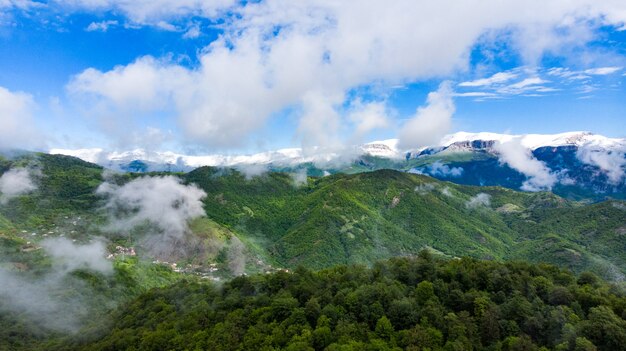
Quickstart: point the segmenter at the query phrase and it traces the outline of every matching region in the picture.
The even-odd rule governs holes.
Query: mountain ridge
[[[337,150],[320,148],[311,150],[306,155],[301,148],[288,148],[246,155],[226,155],[216,154],[191,156],[168,151],[162,152],[153,152],[142,149],[108,152],[101,148],[85,149],[63,149],[57,148],[48,150],[50,154],[60,154],[77,157],[87,161],[105,166],[113,166],[117,163],[129,162],[139,160],[154,163],[177,165],[182,165],[194,168],[205,166],[230,167],[239,165],[264,164],[294,165],[311,162],[324,163],[340,157],[345,153],[350,157],[366,155],[384,158],[399,159],[406,157],[407,153],[416,154],[429,149],[448,148],[468,142],[481,141],[506,142],[516,139],[520,139],[523,146],[531,150],[537,149],[541,147],[576,146],[590,146],[598,148],[611,149],[626,147],[626,138],[610,138],[584,131],[577,131],[554,134],[529,134],[515,135],[484,132],[475,133],[465,132],[459,132],[443,137],[438,145],[433,145],[411,150],[399,150],[397,147],[398,139],[390,139],[370,142],[357,146]]]

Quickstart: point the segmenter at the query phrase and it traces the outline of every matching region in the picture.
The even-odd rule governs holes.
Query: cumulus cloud
[[[427,100],[427,105],[418,108],[414,117],[407,121],[400,131],[398,146],[401,149],[411,149],[436,144],[449,131],[452,121],[452,117],[455,111],[455,106],[452,98],[453,94],[450,82],[445,82],[440,85],[438,90],[429,94]]]
[[[297,136],[304,146],[333,146],[342,142],[339,131],[352,128],[358,132],[380,124],[379,119],[357,124],[345,116],[343,108],[359,97],[353,93],[361,87],[375,85],[380,87],[378,97],[383,97],[392,87],[421,80],[446,76],[467,68],[470,48],[479,40],[487,40],[487,33],[504,31],[514,43],[514,47],[532,64],[547,50],[557,56],[563,48],[581,46],[592,39],[593,19],[601,19],[606,25],[623,23],[624,5],[587,0],[573,5],[568,1],[543,2],[527,1],[513,4],[487,0],[478,5],[444,1],[435,3],[400,1],[393,5],[373,0],[364,2],[357,8],[350,2],[289,1],[279,0],[240,3],[229,1],[208,2],[189,0],[176,2],[108,0],[89,1],[75,0],[67,5],[90,9],[117,10],[137,22],[146,21],[156,24],[172,18],[193,15],[210,18],[218,13],[225,13],[222,35],[199,53],[198,64],[191,68],[172,59],[141,58],[130,64],[105,72],[89,69],[77,75],[70,84],[70,92],[89,95],[90,106],[128,109],[137,106],[177,116],[178,124],[188,139],[209,147],[228,147],[245,145],[249,138],[259,132],[269,119],[288,109],[299,117]],[[416,125],[427,124],[416,116],[400,132],[408,144],[422,143],[411,138],[410,130],[422,130]],[[537,79],[517,82],[512,89],[525,90],[546,88]],[[428,131],[438,133],[448,125],[444,117]],[[492,76],[490,81],[505,81],[511,73]],[[453,105],[449,103],[442,113],[449,113]],[[475,81],[470,86],[490,83]],[[429,133],[421,132],[420,139]]]
[[[353,105],[349,113],[348,118],[355,126],[353,140],[356,142],[362,142],[369,132],[373,130],[388,127],[390,123],[386,106],[384,102],[371,102],[365,103],[360,100],[356,100]]]
[[[97,190],[97,193],[108,198],[105,207],[110,216],[109,231],[127,233],[139,226],[149,225],[151,229],[148,236],[143,238],[140,244],[146,247],[154,256],[166,257],[185,249],[184,245],[175,245],[184,241],[186,235],[189,231],[188,222],[192,219],[205,215],[202,199],[207,196],[205,192],[194,185],[184,185],[179,178],[171,176],[163,177],[144,177],[133,180],[121,186],[108,182],[101,184]]]
[[[11,199],[17,196],[29,193],[37,189],[37,186],[33,180],[33,174],[29,169],[23,168],[13,168],[4,173],[0,178],[0,204],[6,204]]]
[[[470,209],[474,209],[482,207],[489,207],[491,204],[491,196],[488,194],[484,193],[480,193],[470,198],[465,204],[466,208]]]
[[[528,178],[523,184],[521,190],[532,191],[550,190],[558,181],[558,176],[550,170],[548,166],[543,162],[536,159],[532,154],[531,150],[522,145],[520,138],[514,138],[506,142],[499,142],[494,145],[494,149],[497,151],[501,163],[505,164],[523,174]]]
[[[626,147],[613,149],[597,148],[590,145],[583,145],[577,149],[577,157],[584,163],[592,165],[597,167],[606,174],[610,183],[615,184],[621,183],[626,173]]]
[[[43,274],[34,277],[26,273],[18,273],[0,266],[0,309],[8,310],[19,313],[26,317],[39,327],[60,332],[76,332],[91,315],[93,307],[87,299],[99,293],[69,273],[79,269],[83,269],[104,274],[110,274],[113,270],[112,263],[104,259],[106,252],[104,243],[97,241],[82,245],[76,244],[65,238],[47,239],[41,243],[42,248],[50,258],[52,266]]]
[[[32,96],[26,93],[20,92],[13,92],[0,86],[0,149],[40,147],[43,143],[33,121],[33,112],[36,105]]]

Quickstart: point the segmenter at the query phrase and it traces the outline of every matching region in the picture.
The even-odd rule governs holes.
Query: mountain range
[[[467,185],[487,185],[534,191],[547,190],[570,199],[598,201],[608,197],[626,198],[625,172],[626,166],[626,139],[610,138],[586,132],[572,132],[550,135],[529,134],[521,135],[458,132],[444,137],[439,145],[422,147],[416,150],[398,150],[396,139],[377,141],[349,148],[304,150],[297,148],[285,149],[249,155],[217,155],[191,156],[168,152],[151,152],[141,149],[122,152],[106,152],[102,149],[51,149],[50,153],[74,156],[114,170],[132,172],[171,171],[176,172],[188,172],[200,166],[233,167],[252,176],[269,170],[289,172],[306,169],[308,175],[317,176],[336,173],[353,173],[382,169],[389,169],[426,174],[439,179]]]

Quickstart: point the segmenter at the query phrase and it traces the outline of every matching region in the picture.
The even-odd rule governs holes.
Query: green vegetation
[[[557,350],[621,349],[626,305],[621,291],[586,272],[579,277],[550,266],[508,262],[512,260],[551,263],[578,273],[589,270],[620,285],[626,273],[626,202],[608,201],[589,205],[564,199],[550,193],[523,193],[500,187],[473,187],[438,181],[430,177],[389,170],[308,178],[307,184],[297,184],[291,174],[272,172],[248,179],[237,171],[203,167],[186,174],[177,174],[184,182],[196,184],[208,194],[203,203],[207,216],[189,222],[190,236],[177,243],[185,254],[170,263],[156,265],[137,240],[149,226],[135,228],[131,236],[108,235],[108,252],[136,245],[138,256],[115,254],[113,274],[105,275],[81,269],[72,272],[63,282],[47,288],[57,302],[69,303],[68,314],[77,315],[82,324],[78,335],[38,327],[29,314],[2,307],[0,315],[0,349],[19,350],[64,349],[108,350],[127,349],[239,349],[340,350],[361,349],[531,350],[541,346]],[[17,165],[33,170],[37,191],[14,198],[0,208],[0,269],[35,283],[50,275],[54,263],[38,245],[45,237],[65,237],[82,244],[105,234],[101,229],[108,217],[101,210],[104,200],[94,193],[103,180],[102,168],[70,157],[35,154],[12,160],[0,159],[0,174]],[[109,176],[108,181],[121,185],[141,175],[128,173]],[[237,271],[253,275],[229,281]],[[221,289],[207,283],[209,279],[225,282]],[[300,267],[292,274],[281,270]]]
[[[370,264],[376,260],[399,256],[412,256],[425,247],[451,257],[467,256],[497,260],[516,259],[553,263],[576,271],[591,270],[609,279],[620,280],[626,272],[625,245],[621,239],[626,231],[626,206],[623,202],[609,201],[591,205],[568,201],[549,193],[524,193],[498,187],[473,187],[438,181],[429,177],[388,170],[351,174],[337,174],[326,177],[308,178],[308,184],[297,186],[289,173],[269,173],[248,179],[235,170],[201,167],[187,174],[177,174],[186,182],[196,184],[208,193],[204,203],[207,217],[190,224],[195,238],[191,243],[199,248],[181,259],[179,263],[195,265],[219,264],[222,273],[227,269],[226,257],[233,238],[244,243],[246,250],[246,269],[250,274],[271,266],[288,268],[303,265],[310,268],[324,268],[339,264]],[[38,240],[43,232],[64,232],[73,239],[84,240],[100,233],[98,229],[105,219],[98,210],[103,203],[94,191],[102,181],[102,168],[71,157],[35,154],[2,163],[5,171],[12,166],[28,166],[41,172],[35,180],[39,188],[36,192],[13,199],[8,206],[0,206],[0,233],[22,236],[26,241]],[[473,208],[467,206],[468,200],[480,193],[490,195],[490,205]],[[108,179],[120,185],[141,175],[137,174],[119,174]],[[115,244],[130,245],[125,238],[113,237]],[[452,153],[449,162],[464,154]],[[30,232],[37,233],[37,237],[31,239]]]
[[[309,178],[308,184],[297,187],[289,174],[271,173],[247,180],[237,172],[204,167],[187,174],[184,180],[198,185],[206,191],[205,209],[208,217],[242,237],[256,240],[276,262],[284,267],[294,267],[301,264],[310,268],[321,268],[353,263],[369,264],[377,260],[398,256],[414,255],[422,249],[428,247],[449,256],[468,256],[495,260],[518,259],[552,263],[577,271],[592,270],[609,279],[619,279],[626,271],[623,253],[626,249],[620,237],[624,235],[626,218],[623,202],[611,201],[590,205],[565,200],[550,193],[523,193],[504,188],[463,186],[439,181],[429,177],[387,170],[348,175],[342,174],[319,178]],[[467,207],[468,200],[480,193],[489,194],[489,206]]]
[[[269,275],[235,278],[220,288],[188,280],[169,287],[150,291],[115,313],[115,322],[106,335],[94,341],[76,340],[58,349],[95,351],[118,350],[477,350],[626,350],[626,296],[588,272],[577,277],[553,266],[481,261],[467,258],[447,260],[437,259],[424,252],[415,258],[400,258],[377,263],[370,269],[360,266],[342,266],[317,272],[298,267],[293,273],[280,272]]]
[[[34,229],[50,229],[52,225],[62,223],[66,216],[76,215],[81,216],[92,215],[98,204],[98,199],[95,193],[96,188],[102,181],[102,168],[98,166],[73,157],[56,155],[40,154],[30,154],[11,162],[3,171],[7,171],[9,167],[26,167],[32,170],[33,180],[38,190],[30,194],[18,197],[12,200],[9,206],[2,206],[1,214],[21,228]]]

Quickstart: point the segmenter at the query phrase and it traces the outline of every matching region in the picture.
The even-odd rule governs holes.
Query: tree
[[[385,315],[377,321],[375,329],[375,333],[379,338],[388,342],[392,341],[394,338],[394,330],[393,326],[390,321]]]

